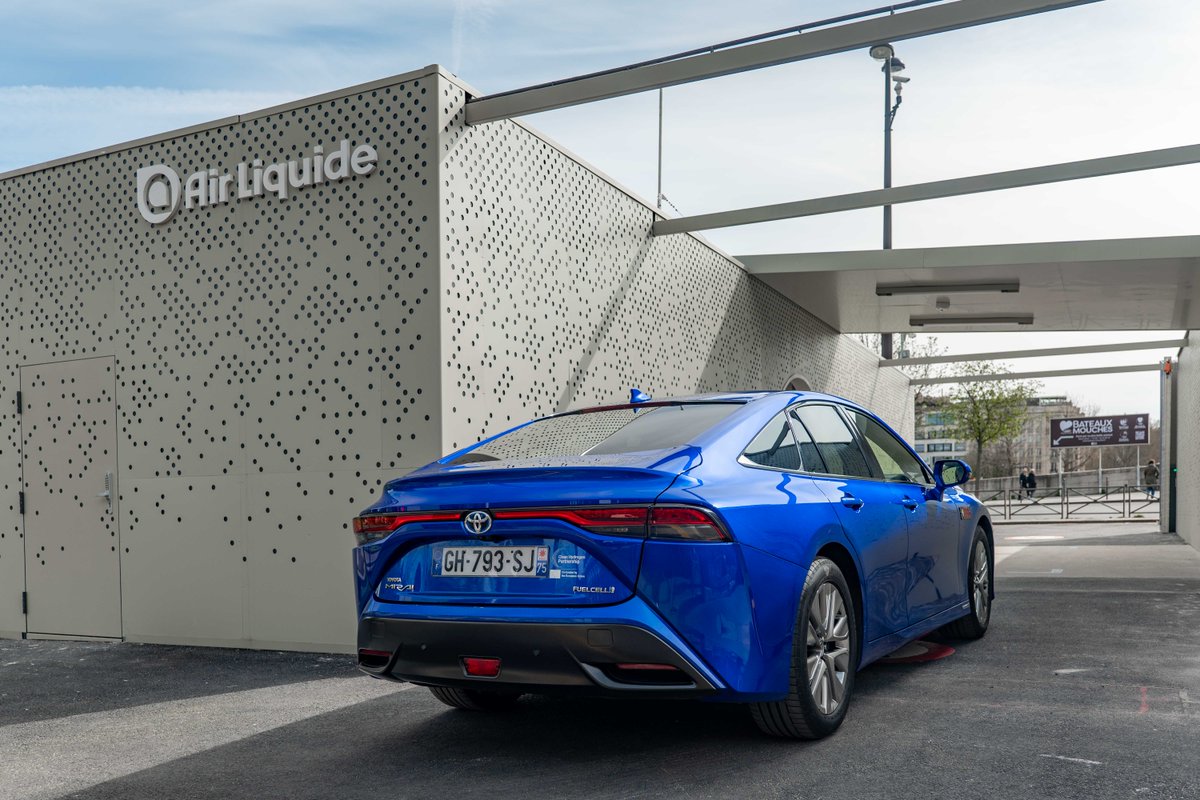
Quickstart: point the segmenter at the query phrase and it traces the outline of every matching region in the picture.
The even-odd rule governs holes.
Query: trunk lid
[[[591,605],[620,602],[632,596],[636,585],[646,526],[638,520],[639,511],[649,506],[684,471],[699,463],[699,454],[690,448],[650,453],[574,457],[568,460],[528,460],[433,466],[387,484],[382,498],[363,515],[420,513],[420,520],[405,523],[381,541],[365,545],[375,597],[382,602],[481,605]],[[483,518],[467,521],[467,514],[487,512],[486,528]]]

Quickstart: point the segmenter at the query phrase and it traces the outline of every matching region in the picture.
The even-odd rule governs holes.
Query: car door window
[[[779,414],[755,437],[743,453],[744,458],[756,464],[780,470],[801,471],[804,467],[795,437],[783,414]]]
[[[840,415],[831,405],[804,405],[792,410],[793,418],[807,431],[815,450],[821,458],[823,469],[815,467],[809,471],[822,471],[832,474],[868,478],[873,477],[867,462],[852,432]]]
[[[829,472],[820,455],[815,443],[806,428],[796,420],[793,415],[791,427],[798,443],[801,459],[805,470],[811,472],[825,473]]]
[[[927,475],[919,460],[894,436],[875,420],[862,412],[850,410],[850,414],[878,464],[883,477],[890,481],[917,483],[927,483]]]

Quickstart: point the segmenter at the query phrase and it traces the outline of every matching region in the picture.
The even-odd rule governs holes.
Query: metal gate
[[[58,635],[115,638],[122,637],[119,541],[117,519],[114,358],[105,357],[21,367],[22,477],[25,545],[27,634]]]

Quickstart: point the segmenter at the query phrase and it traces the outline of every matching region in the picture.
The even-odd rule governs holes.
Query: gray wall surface
[[[354,638],[349,519],[375,498],[383,481],[487,434],[545,412],[622,398],[630,385],[664,395],[723,389],[780,388],[794,375],[874,408],[907,435],[913,431],[908,380],[741,270],[737,264],[693,236],[649,237],[652,209],[531,131],[508,120],[468,129],[461,123],[465,88],[434,68],[0,177],[0,285],[6,298],[0,347],[0,444],[0,636],[21,635],[26,551],[16,499],[21,487],[21,427],[14,403],[22,366],[103,356],[115,357],[117,531],[123,637],[137,641],[330,650],[349,650]],[[167,223],[153,227],[138,215],[133,176],[139,167],[162,162],[183,172],[294,158],[342,139],[376,146],[380,164],[373,174],[295,191],[287,200],[271,196],[181,211]]]
[[[1182,348],[1173,378],[1176,382],[1175,446],[1174,459],[1178,469],[1175,486],[1176,518],[1176,532],[1195,547],[1200,548],[1200,331],[1188,331],[1188,345]],[[1163,481],[1170,480],[1164,469]]]

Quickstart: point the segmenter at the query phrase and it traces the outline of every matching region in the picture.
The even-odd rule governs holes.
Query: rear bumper
[[[359,668],[374,676],[428,685],[483,689],[489,688],[546,693],[569,693],[608,696],[699,696],[717,693],[723,688],[719,680],[696,659],[685,656],[681,643],[673,644],[644,627],[602,619],[580,622],[421,619],[366,616],[359,621],[358,649],[391,654],[386,658],[359,655]],[[501,658],[501,673],[495,678],[470,677],[463,668],[463,657]],[[679,672],[647,673],[644,679],[615,667],[625,663],[671,665]]]

